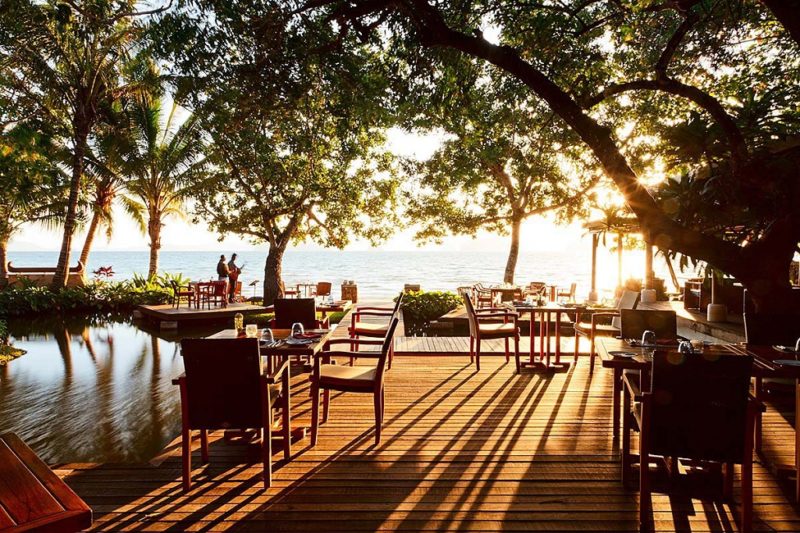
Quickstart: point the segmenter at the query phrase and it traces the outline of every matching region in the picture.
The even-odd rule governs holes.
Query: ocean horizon
[[[287,286],[306,282],[329,281],[334,285],[334,297],[339,296],[339,286],[346,280],[354,280],[358,286],[360,300],[390,299],[407,283],[420,284],[423,290],[454,290],[458,287],[479,282],[494,284],[502,281],[508,253],[496,251],[392,251],[290,250],[285,253],[283,264],[283,279]],[[516,283],[525,285],[531,281],[541,281],[562,286],[576,282],[578,299],[584,299],[589,293],[591,269],[591,252],[588,246],[564,251],[520,252],[515,278]],[[220,251],[161,251],[159,259],[159,272],[179,273],[193,280],[215,279]],[[101,267],[111,266],[114,271],[113,280],[130,279],[135,273],[142,274],[147,272],[149,255],[148,251],[96,251],[91,254],[87,268],[87,279],[93,279],[92,272]],[[247,250],[238,252],[238,264],[243,267],[241,279],[245,296],[260,294],[267,252]],[[617,285],[616,255],[601,247],[598,254],[598,289],[610,293]],[[54,266],[58,256],[57,251],[8,251],[9,260],[16,266]],[[625,251],[625,277],[642,277],[644,270],[643,250]],[[656,260],[655,272],[670,284],[664,260]],[[77,264],[79,254],[72,253],[71,267]],[[679,273],[679,279],[691,278],[691,273]],[[248,284],[259,281],[255,288]]]

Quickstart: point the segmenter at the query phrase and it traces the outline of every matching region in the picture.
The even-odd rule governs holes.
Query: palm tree
[[[3,80],[0,91],[27,94],[31,108],[25,111],[51,122],[72,151],[69,194],[63,221],[63,237],[53,287],[65,286],[74,232],[80,221],[79,207],[85,164],[91,137],[107,112],[120,97],[143,89],[143,83],[127,84],[122,78],[123,64],[128,61],[140,41],[144,27],[139,22],[142,16],[153,12],[137,11],[137,0],[88,0],[80,3],[56,1],[12,0],[4,4],[3,23],[0,30],[0,74]]]
[[[184,203],[191,190],[191,178],[199,169],[202,164],[201,154],[203,149],[202,137],[195,116],[191,116],[179,126],[175,127],[177,104],[173,105],[168,117],[163,116],[161,99],[155,98],[142,98],[132,112],[133,138],[126,160],[127,181],[125,185],[126,193],[121,199],[124,207],[133,217],[150,239],[150,252],[148,276],[155,276],[158,268],[158,255],[161,244],[161,234],[165,220],[171,216],[181,216]]]

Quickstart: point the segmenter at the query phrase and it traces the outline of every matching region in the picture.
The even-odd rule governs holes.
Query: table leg
[[[556,365],[560,364],[560,359],[561,353],[560,342],[561,338],[560,334],[561,324],[561,312],[556,312],[556,317],[555,326],[556,330],[555,335],[556,341],[555,347],[555,351]]]
[[[529,327],[530,331],[529,335],[530,343],[529,351],[530,353],[530,364],[533,365],[535,361],[535,325],[534,327],[536,312],[531,310],[530,317]]]

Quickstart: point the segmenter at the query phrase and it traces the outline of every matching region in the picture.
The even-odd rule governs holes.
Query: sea
[[[283,263],[283,277],[286,285],[327,281],[338,287],[345,281],[353,281],[358,285],[359,300],[388,300],[407,284],[419,284],[423,290],[454,290],[458,287],[475,283],[496,284],[502,282],[507,254],[499,251],[393,251],[287,250]],[[590,288],[591,266],[591,251],[588,246],[564,251],[533,251],[520,253],[514,282],[524,285],[532,281],[540,281],[567,287],[573,282],[577,283],[577,296],[579,300],[587,296]],[[215,269],[220,255],[220,251],[161,251],[158,272],[180,273],[192,280],[216,279]],[[123,280],[147,272],[148,251],[94,251],[90,257],[86,276],[91,279],[100,266],[114,268],[113,280]],[[244,268],[241,277],[245,296],[261,294],[266,251],[240,251],[237,263]],[[602,295],[610,295],[617,284],[617,270],[616,255],[601,248],[598,255],[598,287]],[[57,260],[57,251],[9,251],[9,260],[16,266],[54,266]],[[625,251],[623,278],[633,277],[640,278],[644,275],[644,255],[642,250]],[[655,263],[656,274],[666,279],[669,288],[673,289],[664,261],[658,258]],[[678,278],[692,277],[690,272],[679,273]],[[77,252],[70,265],[77,264]],[[339,293],[334,288],[334,298]]]

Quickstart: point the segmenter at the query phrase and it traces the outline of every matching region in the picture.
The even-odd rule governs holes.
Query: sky
[[[267,244],[255,245],[247,239],[231,234],[221,237],[203,223],[195,224],[188,220],[169,218],[166,222],[162,237],[162,251],[199,250],[227,251],[238,250],[267,250]],[[521,233],[521,251],[560,251],[584,245],[589,246],[589,240],[579,222],[566,226],[555,224],[551,218],[538,217],[527,220],[523,225]],[[465,236],[451,236],[442,243],[420,246],[413,239],[413,228],[398,233],[376,248],[387,251],[439,250],[444,251],[507,251],[509,247],[509,237],[483,232],[479,233],[476,238]],[[114,232],[110,242],[102,231],[95,238],[92,250],[127,251],[144,251],[148,249],[148,239],[120,207],[116,205],[114,213]],[[440,143],[441,137],[435,135],[421,136],[395,129],[388,133],[388,148],[398,155],[427,159]],[[62,233],[59,229],[48,230],[38,225],[28,225],[12,238],[9,249],[13,251],[47,251],[60,249]],[[369,242],[356,240],[345,249],[359,251],[373,249]],[[79,230],[74,239],[74,249],[79,250],[85,238],[85,232]],[[305,243],[294,248],[302,250],[314,250],[322,248],[312,243]]]

